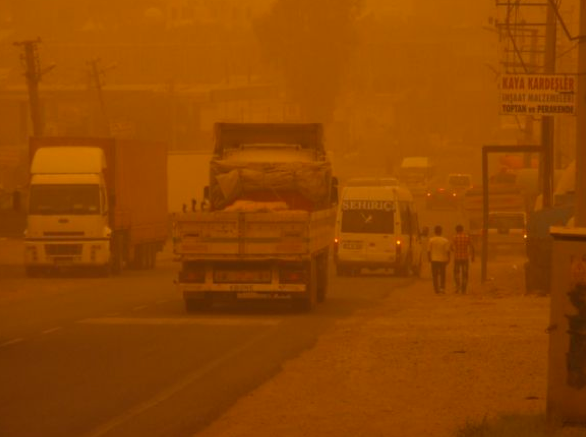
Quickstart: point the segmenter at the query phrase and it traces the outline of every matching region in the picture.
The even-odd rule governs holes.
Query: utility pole
[[[554,177],[553,179],[554,167],[554,116],[545,116],[542,118],[541,135],[541,141],[543,149],[541,164],[541,171],[543,186],[543,206],[544,210],[553,206]],[[556,12],[551,4],[547,3],[547,10],[545,44],[545,54],[543,74],[555,74],[556,66],[556,44],[557,40],[556,36]]]
[[[580,0],[579,23],[578,66],[578,71],[577,80],[578,80],[576,104],[576,201],[575,226],[579,227],[586,227],[586,121],[586,0]]]
[[[100,132],[107,136],[110,136],[110,125],[107,114],[103,94],[103,86],[102,79],[106,71],[99,68],[100,59],[96,58],[88,62],[91,81],[96,89],[98,98],[101,122],[100,123],[101,127]]]
[[[34,136],[43,136],[43,123],[38,90],[38,85],[43,74],[40,68],[40,63],[37,46],[41,42],[39,38],[35,40],[28,40],[20,42],[15,42],[14,45],[20,47],[24,47],[24,54],[21,55],[21,59],[25,67],[25,75],[27,82],[32,123]]]

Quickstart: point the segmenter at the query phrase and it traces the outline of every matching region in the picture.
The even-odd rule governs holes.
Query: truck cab
[[[42,269],[73,266],[91,266],[107,272],[110,260],[110,247],[109,242],[111,233],[108,217],[108,201],[106,184],[103,172],[106,164],[103,152],[100,148],[86,147],[71,148],[65,147],[50,147],[39,149],[35,154],[31,167],[27,227],[25,235],[25,264],[27,273],[33,275]]]

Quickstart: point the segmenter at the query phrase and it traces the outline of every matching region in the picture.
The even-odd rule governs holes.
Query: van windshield
[[[49,184],[45,185],[32,185],[30,191],[30,214],[37,215],[92,215],[99,214],[100,208],[100,193],[98,184]]]
[[[382,234],[390,234],[394,233],[394,211],[360,209],[344,210],[342,215],[341,232],[344,233],[359,233]]]

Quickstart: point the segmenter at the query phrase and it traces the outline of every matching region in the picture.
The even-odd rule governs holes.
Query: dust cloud
[[[398,2],[378,0],[203,0],[81,1],[5,0],[0,6],[0,141],[5,168],[2,183],[9,188],[22,183],[26,138],[32,130],[21,57],[25,52],[12,43],[40,38],[36,53],[39,71],[45,71],[39,84],[44,132],[49,135],[105,135],[165,140],[173,150],[210,150],[215,121],[306,121],[326,123],[327,147],[341,177],[394,174],[404,156],[432,156],[446,171],[478,170],[480,145],[492,142],[499,132],[494,70],[499,67],[498,38],[487,22],[496,14],[493,2],[415,0]]]

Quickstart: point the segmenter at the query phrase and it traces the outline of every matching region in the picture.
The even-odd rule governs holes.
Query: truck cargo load
[[[322,126],[318,124],[241,124],[219,123],[216,127],[216,143],[209,169],[209,211],[192,212],[178,215],[175,223],[175,252],[183,263],[177,283],[189,311],[209,305],[216,300],[255,297],[291,299],[308,310],[317,301],[324,300],[327,287],[328,254],[333,241],[336,195],[334,179],[322,142]]]

